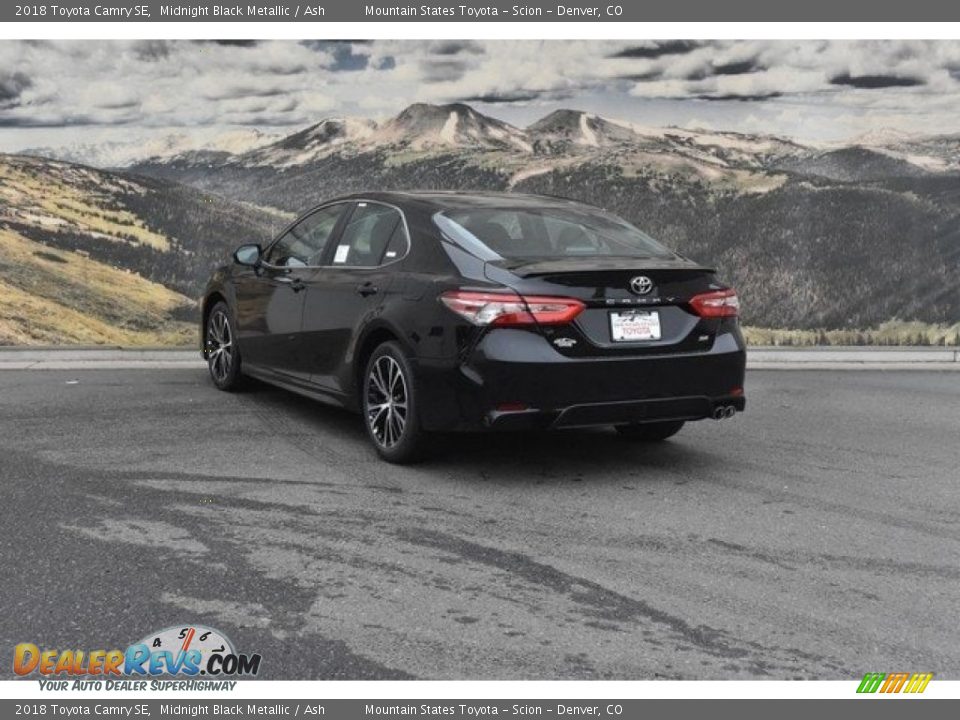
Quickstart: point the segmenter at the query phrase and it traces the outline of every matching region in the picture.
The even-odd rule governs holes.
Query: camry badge
[[[646,295],[653,289],[654,285],[652,280],[646,276],[636,276],[630,280],[630,288],[636,295]]]

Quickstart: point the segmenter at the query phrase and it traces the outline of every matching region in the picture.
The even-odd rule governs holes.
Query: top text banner
[[[0,4],[0,22],[190,22],[364,22],[432,21],[449,22],[679,22],[688,21],[711,22],[824,22],[947,22],[960,21],[960,3],[946,3],[941,0],[913,0],[909,3],[891,0],[837,2],[833,0],[809,0],[803,3],[771,2],[767,0],[688,0],[652,1],[622,0],[618,3],[581,1],[565,4],[536,0],[520,4],[437,2],[422,4],[367,3],[362,0],[327,0],[323,2],[169,2],[154,0],[59,0],[55,2]]]

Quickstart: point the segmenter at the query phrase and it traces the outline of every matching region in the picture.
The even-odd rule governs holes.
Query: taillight
[[[739,300],[736,293],[733,289],[728,289],[695,295],[689,302],[693,309],[700,317],[709,318],[734,317],[738,315],[739,307]]]
[[[535,296],[521,296],[515,293],[489,293],[466,291],[449,291],[440,296],[441,301],[450,309],[474,324],[484,326],[511,326],[541,324],[552,325],[569,323],[586,307],[581,301],[570,298]]]

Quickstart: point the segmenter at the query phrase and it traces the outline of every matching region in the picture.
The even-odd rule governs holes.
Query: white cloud
[[[0,124],[5,148],[18,145],[10,136],[28,126],[126,126],[139,132],[152,128],[203,127],[251,124],[299,127],[329,115],[387,116],[414,101],[441,102],[464,100],[482,105],[486,111],[509,117],[515,108],[548,109],[566,104],[641,122],[652,108],[662,118],[680,125],[696,121],[716,127],[825,135],[855,126],[874,127],[876,118],[914,128],[940,129],[960,108],[960,43],[930,41],[758,41],[689,43],[565,41],[481,41],[459,42],[381,41],[353,43],[266,41],[247,46],[181,41],[116,41],[12,42],[0,43]]]

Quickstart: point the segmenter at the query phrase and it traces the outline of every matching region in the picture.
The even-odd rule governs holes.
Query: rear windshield
[[[491,260],[491,255],[507,259],[550,259],[586,256],[655,257],[674,257],[673,253],[645,233],[613,215],[599,211],[575,208],[483,208],[445,211],[434,217],[436,224],[453,240],[482,259]]]

